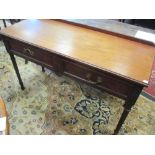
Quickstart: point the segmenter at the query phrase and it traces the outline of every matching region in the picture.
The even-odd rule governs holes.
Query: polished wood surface
[[[2,31],[2,38],[13,65],[22,90],[25,89],[14,55],[16,55],[53,70],[58,76],[66,75],[91,85],[125,100],[123,112],[113,134],[117,134],[125,120],[129,112],[136,101],[143,88],[146,84],[136,78],[135,79],[130,75],[137,75],[139,77],[144,77],[145,73],[151,71],[151,62],[154,56],[154,47],[146,44],[139,43],[113,35],[103,33],[78,26],[57,21],[49,20],[28,20]],[[141,61],[145,59],[147,61]],[[136,59],[139,62],[135,62]],[[144,70],[137,70],[142,69]]]
[[[155,53],[155,49],[153,46],[147,45],[140,43],[108,34],[76,26],[58,21],[50,20],[24,20],[24,21],[2,30],[0,33],[6,36],[25,42],[58,54],[90,65],[95,67],[118,75],[145,85],[148,85],[143,80],[149,81],[151,71]]]
[[[120,22],[118,21],[113,20],[99,19],[55,19],[55,20],[67,23],[78,26],[93,30],[100,32],[107,33],[105,34],[110,34],[116,36],[130,40],[142,43],[154,46],[154,44],[153,42],[142,39],[135,37],[136,34],[138,30],[150,33],[154,33],[155,35],[155,31],[150,29],[144,28],[129,24]]]

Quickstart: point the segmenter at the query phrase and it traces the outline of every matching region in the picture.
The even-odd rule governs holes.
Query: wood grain
[[[24,21],[2,30],[0,33],[5,36],[19,40],[36,46],[58,54],[90,65],[95,67],[126,78],[137,82],[146,85],[143,80],[149,81],[149,79],[155,54],[155,47],[115,36],[76,26],[58,21],[50,20],[24,20]]]
[[[138,30],[145,31],[143,32],[155,33],[155,31],[153,30],[140,27],[124,23],[118,22],[118,21],[102,19],[56,19],[54,20],[59,21],[74,25],[82,27],[104,33],[116,36],[130,40],[153,46],[155,46],[153,42],[142,39],[135,37],[136,34]]]

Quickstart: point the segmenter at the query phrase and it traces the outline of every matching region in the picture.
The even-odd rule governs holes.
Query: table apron
[[[125,100],[128,98],[135,88],[140,87],[142,87],[140,85],[127,79],[118,76],[111,73],[108,73],[98,68],[93,67],[88,64],[85,64],[78,61],[72,60],[74,59],[64,57],[53,52],[50,52],[44,49],[39,48],[24,42],[13,39],[6,37],[5,36],[5,40],[6,40],[8,44],[9,52],[11,52],[16,55],[25,59],[33,62],[48,68],[52,70],[58,75],[63,75],[63,74],[84,82],[95,87],[105,91]]]

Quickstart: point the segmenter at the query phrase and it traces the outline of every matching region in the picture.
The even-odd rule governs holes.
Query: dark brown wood
[[[128,114],[132,107],[135,103],[143,87],[149,85],[140,80],[145,77],[145,73],[147,73],[147,78],[148,78],[150,67],[153,60],[152,56],[154,56],[154,48],[147,45],[140,44],[120,39],[118,49],[115,47],[113,48],[109,42],[115,40],[115,43],[117,43],[117,39],[110,36],[105,35],[106,43],[110,45],[107,49],[112,51],[111,55],[110,53],[101,50],[97,45],[103,46],[98,42],[94,38],[101,40],[104,35],[100,34],[96,35],[96,32],[86,30],[81,28],[71,27],[66,24],[63,25],[59,22],[41,21],[37,21],[37,24],[41,25],[42,27],[53,24],[56,24],[56,29],[59,25],[61,32],[63,32],[64,31],[63,26],[67,29],[73,39],[69,42],[65,40],[61,40],[61,38],[65,39],[69,35],[65,32],[63,37],[62,33],[58,32],[53,31],[51,36],[52,38],[54,34],[57,39],[53,38],[53,43],[47,32],[47,36],[46,40],[42,40],[38,39],[37,35],[32,37],[32,38],[35,43],[37,38],[37,44],[32,44],[31,39],[28,43],[29,33],[24,36],[26,40],[18,39],[22,36],[22,32],[23,26],[20,27],[20,31],[19,38],[17,38],[17,34],[10,28],[7,33],[2,33],[2,38],[4,42],[11,59],[18,78],[20,84],[22,89],[24,89],[23,83],[21,79],[14,55],[14,54],[23,58],[41,65],[41,66],[46,67],[56,72],[57,75],[63,75],[63,74],[84,82],[102,90],[106,91],[112,94],[125,100],[124,110],[117,126],[115,130],[114,135],[118,133]],[[113,53],[122,47],[120,42],[125,42],[129,44],[124,46],[130,48],[125,52],[130,58],[132,50],[130,49],[135,49],[135,56],[137,53],[137,57],[142,55],[142,59],[145,58],[152,61],[143,65],[149,67],[144,69],[146,70],[140,72],[142,75],[137,74],[135,69],[133,75],[137,75],[140,79],[135,76],[135,79],[115,73],[110,70],[106,68],[104,69],[96,65],[100,55],[105,56],[110,59],[111,61],[114,57]],[[90,53],[86,46],[90,47],[95,50],[99,49],[98,50],[99,55],[92,59],[94,64],[89,63],[84,61],[88,58],[86,54],[90,54],[89,56],[94,53]],[[86,44],[79,44],[78,40],[84,35],[80,35],[86,31],[87,35],[86,36],[90,37],[90,41]],[[128,61],[129,65],[125,63],[124,65],[127,65],[132,71],[134,64],[135,66],[139,65],[137,62],[133,64],[125,54],[123,58]],[[124,67],[121,63],[122,68],[117,67],[116,69],[120,70],[123,73],[127,73]],[[105,64],[114,67],[108,60]],[[54,49],[64,50],[64,53],[59,52]],[[96,43],[95,45],[87,46],[91,43]],[[63,43],[67,43],[67,46],[63,46],[62,47]],[[147,49],[147,55],[143,48]],[[116,58],[116,63],[120,64],[118,60]],[[76,34],[73,38],[74,30]],[[64,55],[69,51],[69,55]],[[43,33],[42,37],[45,37],[45,34]],[[82,59],[76,59],[77,56]],[[81,50],[78,53],[78,48]],[[50,48],[46,48],[45,45],[49,47]],[[115,55],[118,59],[118,55]],[[102,59],[105,61],[107,59]],[[102,62],[99,64],[102,65]],[[101,37],[100,39],[97,37]],[[71,39],[70,37],[67,39]],[[13,36],[16,35],[16,37]],[[110,40],[107,39],[110,38]]]
[[[42,72],[45,72],[45,69],[42,65]]]
[[[5,19],[3,19],[4,28],[5,27],[7,27]]]
[[[59,76],[61,76],[64,72],[64,70],[63,59],[59,56],[55,54],[54,53],[53,60],[53,66],[55,73]]]
[[[28,60],[25,59],[25,64],[28,64]]]
[[[4,39],[3,40],[3,41],[5,45],[6,49],[9,54],[14,68],[18,79],[22,90],[26,89],[25,88],[22,81],[19,71],[16,61],[16,60],[13,53],[11,52],[10,51],[9,43]]]
[[[17,20],[13,19],[10,19],[10,22],[12,25],[16,23],[22,21],[19,19],[15,19]],[[42,70],[42,72],[45,72],[45,70],[43,66],[41,66]],[[25,60],[25,64],[28,64],[28,60],[26,58]],[[7,28],[5,20],[3,20],[5,28],[6,26]]]
[[[45,72],[45,68],[42,66],[41,65],[42,69],[42,72]],[[25,64],[28,64],[28,60],[26,58],[25,60]]]
[[[15,24],[14,23],[13,19],[9,19],[11,24]]]
[[[114,76],[113,75],[94,68],[72,60],[68,59],[64,59],[63,62],[64,74],[75,78],[94,86],[95,87],[99,88],[108,92],[114,95],[124,99],[127,97],[130,92],[130,90],[132,87],[132,83],[131,83],[128,81],[121,79],[120,77]],[[98,81],[103,81],[98,83]]]
[[[142,85],[136,84],[133,80],[133,82],[126,80],[119,76],[108,73],[85,64],[83,64],[74,60],[60,56],[50,52],[39,49],[31,45],[23,43],[13,39],[3,37],[4,42],[7,49],[8,50],[14,67],[22,89],[24,89],[23,83],[21,79],[17,65],[15,60],[14,55],[15,54],[26,59],[39,64],[55,71],[57,75],[61,75],[64,74],[71,77],[91,85],[95,87],[110,93],[125,100],[125,104],[123,113],[118,124],[116,129],[115,130],[114,134],[118,133],[128,114],[131,108],[134,104],[140,93],[143,87]],[[30,53],[26,51],[25,53],[24,48],[29,49],[33,52],[32,53]],[[46,59],[46,56],[50,58],[50,60]],[[98,80],[100,80],[99,84]],[[45,57],[45,58],[44,60],[43,57]]]
[[[28,45],[19,41],[13,39],[9,39],[8,42],[9,42],[10,50],[14,53],[18,54],[19,55],[23,55],[26,59],[26,64],[27,62],[29,59],[29,58],[37,60],[41,62],[44,62],[48,65],[53,66],[53,61],[50,61],[53,59],[51,54],[48,52],[44,51],[39,48],[33,47],[35,46]]]
[[[22,57],[39,64],[42,64],[48,68],[52,69],[57,73],[55,74],[60,75],[64,74],[74,78],[78,79],[96,87],[107,91],[108,92],[113,94],[124,99],[127,97],[130,91],[129,87],[130,88],[134,82],[134,81],[131,83],[130,81],[126,80],[123,78],[116,75],[114,77],[114,75],[96,68],[90,66],[68,58],[65,58],[56,54],[48,52],[30,45],[17,41],[13,39],[8,39],[9,44],[11,52],[21,57]],[[30,49],[33,53],[25,52],[24,49]],[[98,79],[99,80],[103,81],[98,83]],[[90,77],[88,80],[88,75],[90,75]]]
[[[141,92],[143,88],[142,86],[134,86],[132,91],[126,100],[125,99],[124,109],[120,119],[115,130],[114,129],[114,134],[118,134],[119,131],[122,126],[122,125],[126,119],[126,118],[131,110],[132,106],[133,107],[139,96],[139,95]]]

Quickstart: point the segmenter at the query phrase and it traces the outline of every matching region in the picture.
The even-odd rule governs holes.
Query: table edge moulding
[[[91,85],[123,99],[125,100],[123,113],[122,114],[114,132],[114,135],[118,133],[128,114],[138,97],[144,87],[148,86],[150,76],[155,54],[155,49],[153,43],[119,34],[102,29],[76,22],[76,20],[24,20],[20,22],[0,31],[4,43],[13,65],[22,89],[25,90],[14,55],[16,55],[46,67],[54,71],[58,76],[66,75]]]

